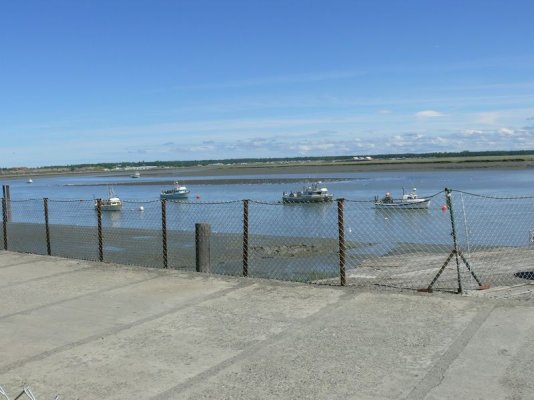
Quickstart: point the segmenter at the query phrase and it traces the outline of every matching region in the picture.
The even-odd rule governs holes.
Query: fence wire
[[[457,191],[452,193],[452,201],[454,212],[459,249],[465,257],[474,273],[483,284],[493,286],[505,286],[523,283],[530,280],[534,280],[534,197],[506,197],[486,196]],[[473,284],[473,277],[468,276],[468,283]]]
[[[65,201],[38,199],[5,201],[6,229],[5,243],[3,218],[0,232],[1,244],[7,244],[8,250],[108,262],[232,275],[337,285],[344,284],[365,287],[446,290],[457,291],[527,283],[534,278],[534,197],[497,197],[448,190],[430,196],[429,207],[421,209],[377,208],[374,201],[339,200],[317,204],[243,201],[205,203],[201,202],[155,201],[142,202],[124,201],[121,211],[102,211],[99,216],[94,200]]]
[[[93,200],[80,200],[68,201],[48,200],[48,206],[50,241],[51,255],[57,256],[95,261],[99,261],[98,252],[97,219]],[[42,240],[47,240],[44,236]]]
[[[209,267],[207,272],[238,276],[242,275],[243,211],[243,205],[242,201],[204,203],[193,202],[167,201],[167,235],[168,261],[170,268],[196,271],[196,251],[199,239],[196,235],[197,224],[209,225],[210,234],[209,238]]]
[[[270,278],[282,280],[331,283],[330,278],[339,283],[339,248],[337,226],[337,208],[335,202],[309,204],[301,203],[294,204],[266,203],[251,201],[249,211],[249,237],[248,241],[249,259],[248,275],[253,277]]]
[[[46,255],[47,251],[45,237],[45,229],[43,221],[43,199],[29,199],[27,200],[12,200],[7,203],[7,241],[9,250],[20,252]]]
[[[446,199],[437,194],[432,197],[429,208],[416,209],[376,208],[373,201],[347,201],[345,207],[345,249],[347,284],[363,286],[391,287],[417,289],[425,287],[432,281],[432,277],[443,264],[452,249],[451,230],[450,219],[447,212],[442,211],[440,206]],[[448,272],[444,278],[449,278]]]
[[[123,201],[121,211],[102,211],[102,245],[103,261],[132,265],[138,265],[159,268],[163,266],[161,217],[162,213],[160,201],[143,202]]]

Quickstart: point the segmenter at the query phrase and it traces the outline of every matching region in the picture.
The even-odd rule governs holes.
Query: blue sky
[[[335,0],[134,0],[48,1],[8,0],[0,2],[0,167],[27,166],[104,162],[367,154],[442,151],[534,149],[534,2],[530,0],[495,1]]]

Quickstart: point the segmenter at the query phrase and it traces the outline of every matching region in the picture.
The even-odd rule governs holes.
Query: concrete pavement
[[[367,291],[352,288],[328,287],[130,267],[0,251],[0,384],[11,394],[19,393],[25,383],[30,385],[38,400],[51,399],[58,393],[62,399],[455,399],[534,399],[534,380],[530,377],[534,363],[534,302],[435,293],[431,294]]]

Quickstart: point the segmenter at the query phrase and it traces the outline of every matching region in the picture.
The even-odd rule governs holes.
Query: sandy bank
[[[461,159],[442,159],[438,161],[416,160],[390,160],[366,162],[344,163],[317,163],[283,164],[214,165],[177,168],[161,168],[145,170],[140,170],[141,176],[164,177],[169,176],[169,181],[191,177],[264,175],[287,174],[324,174],[358,172],[444,170],[511,169],[534,169],[534,161],[526,160],[477,160],[466,157]],[[126,171],[92,171],[55,173],[55,172],[42,173],[36,172],[21,174],[6,174],[0,175],[0,180],[20,179],[24,177],[88,175],[103,176],[123,176],[130,179],[133,170]]]

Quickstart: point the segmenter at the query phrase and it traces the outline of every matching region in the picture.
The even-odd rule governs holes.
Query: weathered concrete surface
[[[361,291],[353,288],[324,287],[128,267],[1,251],[0,257],[0,384],[11,394],[19,393],[24,383],[29,384],[39,400],[52,398],[59,393],[63,399],[455,399],[534,399],[534,382],[531,378],[534,360],[534,306],[532,302],[451,295]]]

